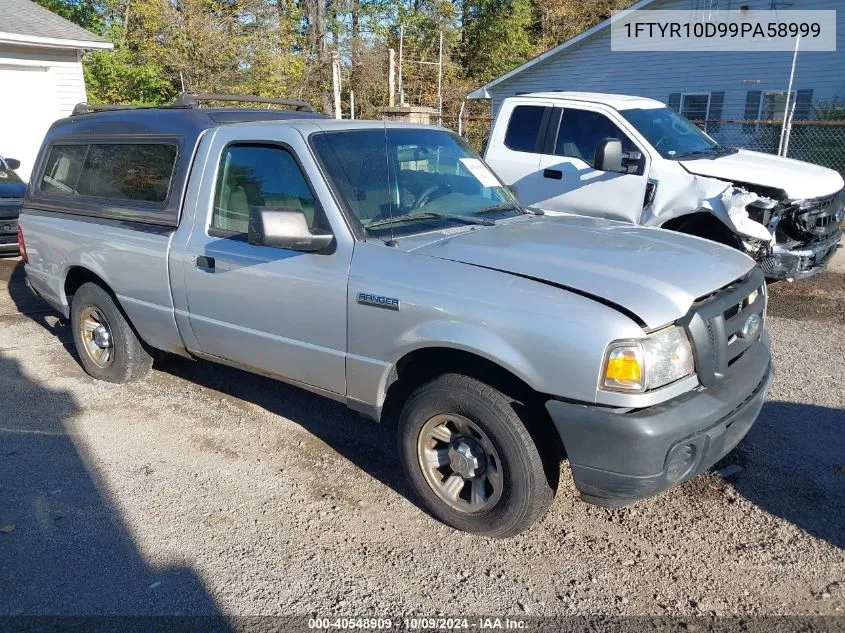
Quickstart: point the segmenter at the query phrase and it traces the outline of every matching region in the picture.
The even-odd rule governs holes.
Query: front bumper
[[[772,249],[772,253],[761,261],[760,265],[768,279],[802,279],[822,272],[837,249],[843,232],[840,228],[827,238],[811,244],[792,247],[776,244]]]
[[[760,412],[770,387],[773,376],[768,335],[764,333],[760,343],[736,361],[729,376],[713,387],[690,392],[663,404],[639,410],[624,411],[550,400],[546,407],[559,433],[568,456],[576,487],[585,501],[606,507],[620,507],[655,494],[691,478],[709,468],[735,447],[748,431]]]
[[[17,227],[20,208],[20,200],[14,199],[2,199],[0,202],[0,255],[13,254],[17,254],[19,250],[17,239]]]
[[[11,221],[11,224],[15,227],[11,233],[6,231],[5,228],[9,223],[8,221],[0,220],[0,255],[11,254],[19,254],[19,247],[17,239],[17,221]]]

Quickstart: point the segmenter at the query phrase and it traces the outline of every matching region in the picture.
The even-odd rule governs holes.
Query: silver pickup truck
[[[69,319],[81,364],[95,378],[116,382],[141,378],[159,351],[218,362],[281,379],[336,400],[373,419],[397,422],[396,460],[402,463],[414,491],[434,516],[457,528],[498,537],[513,536],[540,518],[554,498],[562,458],[567,458],[583,500],[614,508],[659,492],[709,468],[743,438],[760,411],[772,379],[770,345],[765,326],[766,289],[762,273],[744,253],[704,240],[663,230],[577,216],[545,217],[522,207],[463,140],[444,129],[394,123],[330,120],[302,111],[170,107],[90,112],[83,108],[52,126],[42,146],[20,219],[20,246],[30,287]]]

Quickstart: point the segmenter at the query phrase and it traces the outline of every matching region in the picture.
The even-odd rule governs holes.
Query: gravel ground
[[[455,531],[434,521],[417,507],[402,479],[390,429],[360,419],[342,406],[279,383],[212,364],[170,358],[157,364],[147,380],[124,387],[92,381],[69,352],[70,332],[47,307],[26,292],[19,259],[0,261],[0,614],[292,614],[394,616],[401,614],[615,614],[688,615],[839,614],[845,613],[845,394],[841,366],[845,328],[845,265],[810,281],[772,286],[769,313],[778,372],[770,399],[748,437],[717,468],[736,463],[742,469],[726,478],[710,472],[662,495],[613,512],[579,502],[565,464],[556,502],[541,523],[516,538],[498,542]]]

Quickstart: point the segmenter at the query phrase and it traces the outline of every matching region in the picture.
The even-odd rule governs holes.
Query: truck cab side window
[[[300,211],[305,215],[310,229],[315,227],[315,199],[296,161],[289,151],[279,147],[262,145],[231,145],[223,152],[218,172],[211,227],[217,229],[238,234],[247,234],[250,214],[261,208],[274,208]]]
[[[76,193],[76,187],[88,149],[87,145],[58,145],[52,148],[40,185],[41,190],[45,192],[71,194]]]
[[[542,106],[516,106],[511,114],[505,136],[505,144],[510,150],[534,153],[536,150],[538,139],[541,129],[546,108]]]
[[[608,138],[614,138],[621,141],[623,152],[639,151],[633,143],[611,120],[602,114],[586,110],[570,109],[564,109],[559,127],[554,151],[555,155],[579,159],[594,167],[595,152],[600,142]]]

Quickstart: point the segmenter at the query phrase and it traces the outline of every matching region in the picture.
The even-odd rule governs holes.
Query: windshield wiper
[[[365,225],[366,229],[393,224],[398,222],[411,221],[419,219],[444,219],[463,222],[470,224],[489,226],[494,226],[495,222],[488,220],[467,216],[449,214],[445,214],[437,212],[420,212],[395,216],[376,221]]]
[[[499,205],[495,205],[474,211],[472,215],[476,216],[491,213],[513,210],[519,211],[521,213],[526,213],[536,215],[543,215],[544,213],[542,210],[525,207],[513,204],[503,204]]]
[[[517,205],[511,204],[500,204],[498,205],[494,205],[477,210],[471,213],[474,216],[484,215],[490,213],[502,212],[514,210],[515,211],[521,211]]]
[[[681,153],[674,156],[675,159],[680,159],[692,157],[697,156],[708,156],[717,153],[716,148],[707,148],[709,149],[695,150]]]
[[[716,145],[706,149],[689,151],[674,156],[675,159],[682,159],[697,156],[721,156],[735,153],[736,149],[725,147],[720,145]]]

